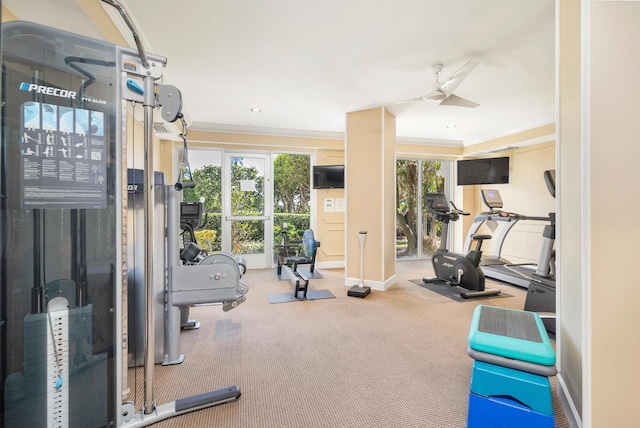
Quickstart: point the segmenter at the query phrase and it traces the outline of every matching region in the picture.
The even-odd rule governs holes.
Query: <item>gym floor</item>
[[[343,269],[318,269],[323,278],[310,280],[309,290],[329,290],[336,298],[269,304],[268,294],[293,291],[293,286],[277,278],[275,269],[251,270],[242,279],[251,287],[246,302],[230,312],[223,312],[219,305],[192,306],[190,315],[201,323],[201,329],[181,332],[181,352],[187,355],[183,364],[169,367],[155,366],[155,400],[160,405],[178,399],[234,385],[241,387],[242,395],[238,401],[168,419],[156,425],[163,428],[174,427],[418,427],[422,428],[465,427],[469,389],[473,361],[467,354],[467,337],[473,311],[480,304],[519,309],[523,308],[527,290],[505,284],[488,281],[487,287],[496,287],[511,296],[476,300],[456,300],[411,282],[433,274],[430,260],[397,262],[396,284],[383,293],[374,291],[365,299],[347,296]],[[142,369],[129,369],[131,400],[139,404],[143,398]],[[556,428],[570,427],[557,396],[555,378],[551,378]]]

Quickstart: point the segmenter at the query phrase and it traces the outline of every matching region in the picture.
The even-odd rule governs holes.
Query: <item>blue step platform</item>
[[[525,405],[534,411],[549,416],[553,416],[551,385],[547,377],[524,372],[478,361],[474,362],[470,391],[475,394],[486,397],[509,396]]]
[[[474,360],[472,379],[470,387],[468,417],[468,427],[493,427],[541,428],[554,427],[551,386],[548,377],[556,374],[554,351],[543,323],[539,316],[532,312],[479,305],[474,312],[469,334],[469,354]]]
[[[538,413],[519,403],[515,400],[504,397],[482,397],[471,392],[469,395],[469,410],[468,415],[467,428],[554,428],[555,424],[554,417]]]
[[[543,323],[539,316],[533,312],[480,305],[474,310],[469,336],[469,347],[473,350],[508,358],[514,360],[527,362],[544,366],[553,366],[556,360],[556,356]]]

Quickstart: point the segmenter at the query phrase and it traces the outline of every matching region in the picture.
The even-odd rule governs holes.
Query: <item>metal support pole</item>
[[[146,76],[144,80],[144,100],[143,104],[144,112],[144,184],[145,188],[144,195],[145,207],[144,211],[145,217],[145,249],[144,253],[145,273],[145,325],[146,331],[145,340],[144,389],[144,414],[150,414],[156,409],[153,395],[154,353],[154,343],[155,333],[154,329],[153,262],[154,240],[154,209],[155,205],[154,190],[154,171],[153,130],[153,109],[155,105],[155,83],[152,77]]]
[[[367,232],[366,231],[363,231],[359,232],[359,238],[361,250],[360,259],[360,287],[364,287],[365,286],[364,277],[364,246]]]
[[[172,289],[173,285],[171,271],[172,267],[180,265],[179,244],[178,240],[180,216],[179,211],[180,208],[181,192],[175,190],[174,186],[165,186],[166,213],[167,247],[167,254],[168,282],[166,303],[165,350],[165,356],[162,365],[169,365],[182,363],[185,355],[180,353],[181,309],[173,305]]]

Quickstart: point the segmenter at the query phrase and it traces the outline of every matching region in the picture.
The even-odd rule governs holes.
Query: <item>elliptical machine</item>
[[[556,223],[555,225],[556,213],[549,213],[550,224],[546,225],[543,231],[543,237],[541,246],[539,259],[536,272],[532,274],[531,280],[528,287],[524,308],[527,311],[537,312],[540,316],[548,332],[556,334],[556,285],[555,252],[554,246],[556,231]],[[556,178],[555,170],[548,170],[543,173],[546,185],[550,194],[555,198]]]
[[[458,220],[460,215],[468,215],[470,214],[458,209],[451,203],[453,209],[449,209],[449,202],[444,194],[426,194],[428,208],[435,220],[442,221],[442,229],[441,244],[432,257],[432,263],[436,277],[432,278],[423,278],[424,284],[437,283],[447,283],[453,286],[458,286],[468,290],[459,294],[464,299],[476,297],[496,295],[501,291],[497,289],[485,289],[485,276],[479,266],[482,253],[481,248],[483,240],[491,239],[491,235],[474,235],[473,240],[477,241],[476,247],[465,255],[450,252],[446,247],[449,223]]]

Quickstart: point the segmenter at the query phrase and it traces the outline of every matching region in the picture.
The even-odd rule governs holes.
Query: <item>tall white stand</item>
[[[348,292],[348,296],[357,297],[363,298],[370,294],[371,290],[370,287],[366,287],[364,281],[364,246],[366,238],[367,232],[365,231],[359,231],[359,237],[361,250],[360,259],[360,284],[351,287]]]
[[[360,283],[360,287],[364,287],[364,246],[366,238],[366,231],[360,231],[359,234],[360,246],[361,250],[360,257],[360,276],[361,280]]]

